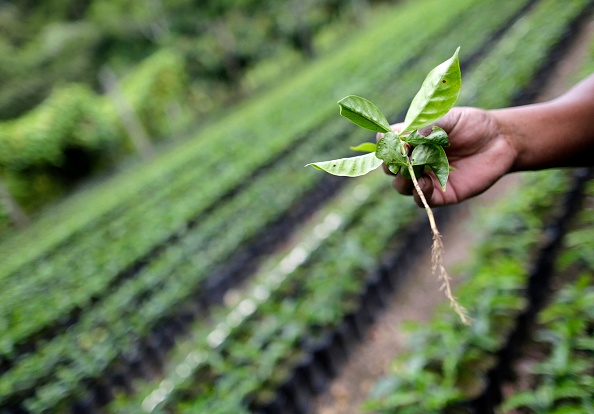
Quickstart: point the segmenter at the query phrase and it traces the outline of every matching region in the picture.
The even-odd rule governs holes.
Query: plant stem
[[[443,263],[444,248],[439,231],[437,227],[433,213],[424,195],[416,178],[412,163],[409,157],[407,165],[415,188],[422,202],[429,220],[431,229],[433,234],[432,255],[432,271],[443,283],[441,289],[443,289],[452,306],[460,318],[463,324],[469,325],[470,321],[465,309],[458,302],[452,292],[450,281],[450,277]]]

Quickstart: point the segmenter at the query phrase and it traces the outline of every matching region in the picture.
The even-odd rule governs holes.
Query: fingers
[[[422,201],[419,195],[414,188],[413,180],[407,179],[398,174],[393,181],[393,185],[397,192],[404,195],[413,195],[413,198],[417,205],[423,207]],[[432,178],[428,174],[424,174],[419,178],[417,179],[420,188],[428,203],[431,205],[431,200],[435,186]]]
[[[394,178],[393,182],[393,186],[396,190],[399,193],[403,195],[412,195],[413,193],[413,183],[411,179],[407,179],[401,176],[403,175],[399,174]]]

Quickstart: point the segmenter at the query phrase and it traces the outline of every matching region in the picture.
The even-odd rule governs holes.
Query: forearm
[[[520,171],[559,167],[594,166],[594,76],[590,76],[561,97],[551,101],[543,103],[490,111],[499,124],[506,138],[515,152],[515,161],[510,171]]]

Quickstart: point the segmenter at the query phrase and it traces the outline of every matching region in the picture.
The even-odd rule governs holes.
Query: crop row
[[[161,274],[164,274],[171,270],[170,265],[172,264],[170,263],[167,265],[163,265],[163,266],[160,271],[164,272],[166,272]],[[158,283],[159,278],[155,277],[153,280],[157,283]],[[149,318],[148,318],[147,319],[149,322],[146,323],[150,323],[155,321]],[[167,252],[172,251],[168,249],[162,254],[167,255]],[[161,276],[161,282],[159,283],[163,283],[164,276]],[[175,303],[170,297],[169,303]],[[177,255],[175,253],[171,253],[172,257]],[[123,303],[129,303],[129,301],[124,300]],[[146,331],[143,331],[139,330],[138,332],[146,333]],[[187,260],[188,258],[189,257],[185,257],[181,259],[183,259]],[[238,231],[242,231],[241,228],[238,228]],[[123,296],[119,296],[120,299]],[[140,285],[140,282],[137,284]],[[145,316],[147,315],[143,315],[143,317]],[[155,267],[157,267],[156,264]],[[238,227],[240,226],[235,226]],[[152,303],[152,298],[151,301]],[[125,349],[127,348],[122,348]]]
[[[559,268],[555,285],[561,286],[555,294],[552,301],[538,316],[538,328],[533,336],[535,340],[523,353],[524,359],[523,369],[519,369],[520,365],[516,365],[516,374],[521,380],[508,385],[509,392],[501,408],[502,413],[520,410],[535,412],[564,413],[571,412],[590,412],[592,408],[594,378],[592,370],[592,353],[594,349],[592,338],[592,330],[594,326],[594,281],[591,274],[594,269],[592,261],[592,227],[594,220],[592,205],[594,190],[594,183],[590,180],[586,190],[587,198],[572,231],[567,234],[563,252],[558,260]]]
[[[99,295],[129,271],[139,260],[143,260],[147,255],[154,255],[156,248],[172,238],[171,229],[175,229],[175,237],[182,237],[187,231],[186,220],[201,220],[204,213],[226,187],[223,175],[201,186],[200,198],[186,189],[206,172],[197,167],[187,173],[182,174],[168,186],[144,203],[138,200],[133,208],[129,208],[121,217],[114,219],[102,229],[91,231],[86,238],[75,238],[60,250],[61,254],[49,263],[45,260],[38,260],[14,275],[4,285],[6,307],[15,309],[20,314],[8,314],[6,319],[18,321],[5,338],[4,348],[10,353],[11,345],[8,341],[18,343],[38,331],[52,320],[59,320],[74,309],[84,308],[87,301]],[[259,187],[260,194],[269,190],[269,186],[276,188],[283,187],[283,173],[278,172],[281,168],[288,175],[293,165],[302,165],[314,156],[324,156],[320,151],[319,138],[313,138],[318,143],[309,149],[304,142],[293,148],[303,156],[281,160],[281,166],[276,166],[278,180],[269,180]],[[56,299],[51,311],[40,313],[35,310],[41,304],[37,301],[29,301],[22,307],[11,306],[16,303],[21,303],[24,295],[30,298],[38,292],[45,296],[48,282],[54,285],[55,274],[60,274],[60,288],[69,294]],[[403,87],[398,88],[411,93],[390,94],[394,87],[387,85],[387,95],[378,100],[393,112],[400,112],[414,91]],[[319,127],[316,133],[305,137],[320,136],[324,142],[331,142],[344,135],[346,130],[343,124]],[[283,195],[297,199],[298,195],[304,193],[303,187],[296,185],[282,191]],[[402,74],[405,85],[414,84],[415,72],[414,67]],[[208,222],[227,220],[221,213],[209,214]],[[155,207],[166,202],[171,205],[165,213]],[[235,187],[238,180],[246,178],[234,174],[231,178]],[[304,174],[307,178],[309,187],[314,184],[313,175]],[[475,43],[468,46],[476,48],[484,37],[477,36]],[[81,257],[87,258],[88,267],[83,267],[80,262]],[[499,14],[503,20],[514,9],[510,8],[507,12]],[[235,211],[256,211],[257,207],[251,210],[241,209],[238,203]],[[381,76],[373,76],[375,84],[380,84]],[[22,319],[22,314],[39,316]],[[455,43],[446,36],[444,43]],[[429,59],[425,58],[421,64],[415,66],[424,66]],[[430,52],[442,45],[438,43],[431,48]],[[77,268],[78,272],[72,273],[72,268]],[[276,214],[283,210],[280,206]],[[194,233],[200,229],[191,229]]]
[[[173,269],[171,262],[167,262],[167,260],[163,260],[166,264],[161,263],[161,265],[152,264],[150,265],[147,273],[149,273],[150,277],[146,277],[147,282],[145,287],[141,288],[142,282],[135,283],[136,289],[143,289],[149,287],[159,286],[163,283],[166,278],[165,275]],[[134,289],[122,289],[126,292],[121,294],[124,296],[119,295],[115,295],[118,299],[113,302],[110,300],[107,302],[112,303],[119,303],[130,304],[132,307],[138,305],[135,303],[130,301],[131,297],[126,295],[132,295],[133,298],[136,295],[144,296],[137,290],[134,294]],[[184,257],[182,252],[181,257],[179,253],[168,253],[176,250],[172,248],[165,249],[164,255],[168,260],[172,255],[175,260],[188,260],[188,256]],[[133,331],[137,334],[146,334],[146,330],[138,329],[137,331],[133,326],[129,326],[128,329]],[[154,323],[154,320],[150,318],[145,314],[142,318],[147,317],[144,322],[146,327],[147,324]],[[42,350],[41,354],[48,354],[57,356],[62,352],[44,352]],[[126,349],[126,344],[130,345],[128,341],[128,343],[122,343],[123,348],[119,346],[114,347],[118,349]],[[149,270],[158,268],[159,276],[155,276],[155,272],[152,272]],[[166,303],[175,303],[173,297],[169,297]],[[54,350],[59,349],[65,349],[58,345],[52,345]],[[158,302],[156,297],[153,302],[153,298],[148,302],[154,303]],[[243,230],[238,226],[234,226],[240,231]],[[30,367],[27,363],[22,365]],[[66,341],[61,341],[63,346]],[[38,374],[42,376],[46,374],[40,373]],[[162,310],[167,308],[163,305]],[[187,241],[191,244],[191,239]],[[195,260],[196,256],[191,257]],[[49,367],[53,366],[50,362]],[[171,290],[175,289],[174,285]],[[101,312],[97,312],[97,314],[101,314]],[[84,322],[81,326],[85,326]],[[131,281],[130,285],[134,284]],[[23,381],[18,383],[23,384]],[[161,295],[165,297],[165,294]],[[179,290],[177,294],[179,295]],[[116,351],[110,350],[111,351],[115,352]],[[116,337],[119,335],[115,335]]]
[[[30,407],[34,412],[36,407],[50,407],[55,405],[56,401],[55,390],[62,390],[66,387],[71,387],[75,389],[81,387],[80,376],[86,373],[74,370],[77,366],[81,371],[88,367],[88,361],[74,361],[75,366],[70,369],[72,376],[71,378],[61,378],[62,381],[52,382],[45,386],[40,387],[36,391],[35,397],[26,404],[31,404]],[[154,302],[154,298],[161,295],[155,294],[149,301],[151,306],[146,308],[142,306],[135,309],[127,309],[130,315],[124,315],[125,320],[119,324],[135,324],[134,314],[139,313],[138,317],[153,319],[170,308],[171,304],[157,307]],[[119,338],[113,338],[114,330],[118,328],[115,324],[115,321],[106,321],[106,325],[110,327],[111,338],[107,338],[109,344],[113,348],[120,349],[123,341],[128,341],[124,349],[131,349],[133,344],[130,340],[128,332],[123,331],[123,337]],[[170,280],[167,284],[172,284],[176,286],[178,296],[180,291],[187,290],[187,284],[177,276],[176,280]],[[73,332],[73,338],[75,338],[83,332]],[[133,325],[127,329],[135,330],[135,326]],[[358,212],[353,207],[354,214]],[[373,189],[378,190],[377,184]],[[334,238],[340,238],[337,234]],[[265,302],[268,304],[271,298]],[[167,290],[171,291],[172,289],[168,287]],[[58,397],[64,398],[63,394]],[[380,196],[376,194],[376,199]]]
[[[162,259],[153,261],[133,280],[122,285],[119,291],[115,294],[105,299],[104,303],[97,304],[88,315],[83,315],[77,327],[70,330],[82,333],[92,331],[93,319],[95,324],[99,321],[111,320],[113,317],[101,316],[107,309],[111,309],[111,315],[115,318],[122,317],[121,309],[128,305],[134,310],[134,305],[138,305],[136,297],[146,298],[146,294],[141,294],[151,290],[167,281],[167,290],[160,290],[158,295],[147,300],[152,306],[159,302],[159,298],[171,295],[171,291],[175,291],[177,296],[170,296],[167,302],[171,304],[181,297],[188,294],[187,286],[194,286],[204,273],[195,268],[179,269],[184,265],[176,266],[179,262],[192,263],[199,262],[203,269],[210,270],[217,257],[223,257],[225,253],[217,255],[215,250],[227,250],[226,254],[235,247],[233,240],[237,233],[229,232],[228,239],[231,240],[231,244],[216,243],[194,255],[192,250],[186,249],[195,249],[195,237],[202,238],[202,232],[192,231],[177,244],[165,249],[162,254]],[[51,369],[57,361],[63,362],[63,353],[67,348],[65,344],[71,343],[68,338],[75,336],[65,335],[37,350],[37,353],[24,359],[20,358],[17,366],[2,376],[3,391],[12,384],[19,384],[17,391],[26,389],[38,381],[34,378],[24,379],[25,372],[38,371],[34,376],[42,378],[48,376],[48,371],[30,368],[43,366],[47,369]],[[256,230],[258,226],[250,227],[248,222],[232,226],[229,230],[238,231],[245,234]],[[186,288],[175,290],[177,285],[172,282],[171,274],[175,268],[175,275],[184,280]],[[116,338],[134,330],[134,324],[123,326],[121,333],[112,335]],[[141,319],[145,327],[155,319],[149,318],[145,312]],[[121,346],[110,347],[110,352],[115,352],[115,349],[126,349],[131,344],[127,343]],[[162,314],[166,306],[162,305],[157,307],[156,315]],[[260,187],[264,189],[269,188],[266,176],[261,178],[265,184]],[[260,213],[261,201],[256,198],[257,205],[255,209]],[[238,194],[249,202],[248,192]],[[146,328],[135,331],[137,335],[146,333]],[[32,284],[29,293],[34,292],[38,285]],[[117,331],[115,322],[109,331]],[[10,398],[10,392],[2,393],[6,398]],[[270,195],[264,194],[266,200],[270,199]],[[266,215],[262,214],[263,220],[269,219]],[[92,283],[93,279],[88,279],[87,283]],[[21,291],[27,291],[26,288],[21,287]],[[221,219],[219,221],[225,224],[225,220]],[[203,223],[208,226],[209,220]],[[215,230],[210,234],[218,234]],[[302,160],[298,165],[304,165]],[[223,215],[226,210],[221,209]],[[217,223],[214,216],[213,223]],[[243,202],[239,207],[245,206]],[[95,283],[103,283],[99,280]],[[32,316],[37,313],[31,312]],[[234,202],[227,205],[232,206]],[[302,176],[307,177],[307,173]],[[193,281],[188,285],[188,281]]]
[[[153,397],[155,397],[150,399],[152,400],[160,400],[160,398],[164,395],[168,395],[172,392],[169,390],[172,386],[171,382],[167,381],[162,382],[162,387],[154,392]],[[186,368],[182,366],[178,369],[182,372],[187,372]],[[196,357],[196,354],[192,354],[192,358]],[[232,404],[231,400],[228,404]],[[149,403],[146,403],[150,405],[150,400]]]
[[[524,294],[530,268],[543,241],[542,232],[568,186],[566,174],[557,171],[536,173],[525,178],[526,182],[519,186],[517,196],[484,209],[472,227],[476,231],[483,228],[484,233],[479,244],[472,250],[472,259],[463,272],[467,279],[457,287],[457,295],[474,320],[470,327],[463,326],[450,312],[440,313],[430,323],[416,326],[409,342],[410,350],[398,356],[388,375],[379,381],[366,404],[367,408],[376,412],[390,412],[417,413],[461,409],[467,403],[480,396],[486,387],[487,373],[497,362],[498,354],[514,327],[515,321],[528,303]]]
[[[161,197],[152,197],[146,202],[138,202],[134,208],[129,208],[122,217],[111,222],[103,231],[92,232],[85,238],[75,240],[75,244],[51,261],[40,260],[4,281],[3,299],[7,309],[7,333],[3,346],[7,354],[13,346],[10,342],[17,343],[49,322],[63,318],[74,307],[83,308],[92,297],[96,297],[115,280],[148,253],[154,253],[155,246],[160,246],[171,238],[171,231],[176,230],[175,236],[181,240],[186,237],[188,219],[199,221],[190,233],[200,233],[203,226],[216,226],[217,221],[235,231],[245,232],[244,228],[261,220],[269,220],[274,214],[278,215],[290,205],[283,201],[283,197],[294,200],[314,183],[318,176],[310,173],[299,174],[294,185],[279,194],[277,189],[283,187],[286,177],[296,165],[301,166],[314,154],[323,155],[321,149],[346,131],[344,124],[331,124],[317,130],[322,138],[304,141],[297,146],[298,154],[287,156],[272,166],[273,171],[266,170],[265,176],[253,177],[255,182],[230,199],[234,201],[222,211],[209,211],[208,219],[203,221],[201,215],[228,186],[237,186],[238,180],[245,180],[245,176],[238,175],[232,167],[223,165],[219,177],[200,186],[200,196],[188,191],[188,186],[200,179],[201,168],[195,167],[158,193]],[[48,287],[56,288],[57,273],[60,290],[69,293],[55,298],[50,311],[39,312],[42,301],[29,300],[23,303],[22,298],[32,299],[37,294],[46,297]],[[269,216],[264,214],[240,225],[227,225],[227,220],[237,220],[236,212],[245,211],[258,211],[264,200],[277,200],[264,206],[268,209],[274,209]],[[400,99],[392,99],[395,108],[404,106],[407,99],[404,94]],[[159,202],[169,204],[165,212],[157,208]],[[246,202],[236,202],[237,197],[243,197]],[[245,161],[245,157],[239,159],[235,166]],[[218,227],[212,234],[220,233],[222,229]],[[161,198],[164,192],[168,196],[166,201]],[[80,257],[86,257],[85,263],[81,263]],[[380,74],[373,79],[379,83]],[[25,318],[20,315],[29,315],[33,317]],[[177,195],[170,192],[177,190]],[[226,178],[230,184],[225,185]]]
[[[118,218],[126,210],[141,205],[158,206],[178,191],[186,193],[190,184],[206,174],[215,174],[221,187],[227,189],[257,166],[271,162],[278,153],[316,129],[328,117],[335,115],[331,102],[341,97],[340,88],[346,93],[380,90],[384,82],[377,81],[373,73],[386,73],[386,70],[374,72],[374,67],[390,65],[393,78],[399,73],[398,66],[427,47],[434,39],[435,33],[440,32],[439,36],[452,36],[439,26],[434,29],[424,31],[422,35],[408,33],[404,30],[377,31],[366,33],[355,46],[317,64],[313,76],[309,72],[300,74],[277,91],[245,104],[253,108],[249,114],[241,111],[210,126],[196,136],[189,145],[183,146],[161,158],[147,169],[143,168],[122,177],[122,183],[110,183],[77,203],[60,217],[50,218],[41,229],[33,229],[28,236],[20,237],[15,246],[4,246],[6,252],[1,279],[17,272],[19,267],[52,253],[55,246],[61,243],[66,251],[75,246],[89,233],[96,232]],[[495,18],[487,23],[497,26],[523,3],[491,10]],[[294,102],[288,95],[295,92],[292,85],[306,83],[298,88],[311,92]],[[19,254],[23,244],[31,245],[34,238],[41,238],[25,253]],[[483,32],[477,31],[477,42],[489,35],[489,29]],[[466,41],[473,49],[474,38],[467,40],[463,39],[457,43],[465,46]],[[403,44],[393,52],[391,45],[396,39]],[[359,64],[355,67],[340,63],[349,59]],[[455,15],[456,8],[443,16],[442,20]],[[390,58],[381,58],[383,50],[390,51]],[[91,212],[83,206],[88,203],[95,205]],[[263,154],[257,155],[255,150],[262,146]],[[227,178],[224,174],[226,170],[233,177]],[[375,43],[375,48],[364,47]],[[192,171],[197,175],[187,178]],[[226,186],[226,180],[235,180]],[[59,221],[60,230],[54,229]],[[301,119],[299,123],[293,122],[295,118]],[[79,237],[72,237],[74,233],[79,233]],[[321,98],[325,95],[329,96],[327,100]],[[336,79],[342,80],[338,86]],[[296,110],[297,103],[301,111]]]
[[[233,306],[215,311],[213,321],[199,321],[191,331],[190,340],[180,345],[179,359],[163,381],[152,389],[148,387],[128,402],[122,399],[112,407],[115,412],[172,411],[194,410],[198,412],[242,412],[250,405],[265,405],[311,345],[329,328],[338,324],[344,316],[358,306],[358,297],[366,280],[382,255],[388,242],[401,234],[421,212],[408,199],[400,202],[383,194],[389,190],[389,183],[380,175],[372,175],[350,185],[326,210],[309,236],[278,260],[271,259],[277,266],[258,273],[250,283],[251,289]],[[399,240],[402,247],[406,240]]]
[[[44,268],[40,268],[36,278],[25,279],[20,283],[6,284],[6,306],[13,309],[6,314],[15,320],[21,319],[21,315],[39,315],[13,325],[6,333],[5,342],[11,337],[16,342],[50,321],[63,319],[73,307],[86,308],[85,303],[93,297],[97,300],[103,293],[128,279],[130,262],[126,262],[118,267],[117,258],[125,259],[133,247],[128,245],[134,237],[139,237],[138,233],[125,237],[118,245],[121,257],[110,257],[108,252],[90,250],[84,256],[88,262],[88,268],[83,268],[77,261],[77,256],[57,257],[45,273],[40,273]],[[284,181],[295,165],[303,165],[306,161],[298,152],[284,158],[285,163],[276,166],[263,175],[256,177],[239,192],[230,197],[223,205],[210,213],[207,220],[198,220],[189,231],[177,233],[177,245],[191,245],[193,250],[199,250],[216,240],[215,246],[229,255],[234,247],[239,245],[268,223],[276,218],[290,207],[300,195],[317,183],[316,177],[312,174],[301,174],[296,176],[290,191],[278,192],[279,183]],[[48,288],[45,279],[54,288],[59,288],[68,295],[53,295],[42,302],[34,302],[17,306],[24,296],[33,297],[37,294],[42,295]],[[308,152],[313,151],[322,153],[328,145],[327,139],[306,141],[298,147]],[[77,267],[77,273],[57,281],[51,279],[57,271]],[[152,255],[151,260],[157,260],[158,256],[171,248],[165,247],[159,251],[151,251]],[[258,211],[257,215],[247,219],[240,213],[246,211]],[[332,138],[334,134],[326,128],[324,137]],[[39,310],[51,304],[51,310],[43,313]],[[219,255],[210,256],[212,262],[216,263]],[[139,268],[135,274],[137,278],[141,272]]]
[[[213,213],[209,220],[197,224],[195,228],[176,243],[168,246],[155,258],[138,272],[134,278],[123,281],[118,290],[109,295],[82,314],[77,324],[71,327],[67,333],[60,335],[25,358],[21,357],[17,365],[0,378],[0,384],[16,383],[23,387],[31,388],[50,375],[52,367],[57,364],[63,367],[72,364],[77,365],[77,360],[62,356],[76,341],[79,336],[86,337],[98,325],[110,326],[109,336],[105,338],[105,346],[110,347],[110,360],[133,345],[133,339],[147,334],[149,327],[187,297],[218,267],[222,267],[242,243],[253,238],[280,213],[294,202],[295,192],[278,193],[275,186],[268,185],[284,178],[289,171],[280,168],[263,176],[246,187],[246,191],[239,193],[227,203]],[[293,180],[294,189],[312,184],[312,176],[304,174]],[[118,326],[112,320],[132,316],[138,313],[142,315],[137,324],[127,322]],[[259,213],[249,220],[240,214],[245,208]],[[309,142],[314,145],[324,145],[321,140]],[[94,343],[95,348],[104,346],[102,341]],[[66,297],[57,297],[52,300],[72,300]],[[88,284],[106,283],[99,279]],[[103,361],[99,361],[98,372],[103,368]],[[32,369],[31,364],[45,369]],[[89,361],[85,361],[86,369],[90,367]]]
[[[592,9],[593,4],[592,0],[580,0],[567,2],[561,7],[554,0],[542,0],[534,9],[529,18],[519,20],[502,40],[471,74],[464,79],[464,86],[461,92],[460,99],[470,105],[477,105],[487,108],[498,108],[508,106],[512,102],[527,98],[518,95],[521,91],[534,93],[533,89],[538,90],[542,85],[542,78],[538,76],[541,71],[553,65],[560,52],[558,47],[566,39],[576,32],[575,28]],[[510,76],[501,76],[502,68],[507,68]],[[517,53],[519,48],[524,53]],[[541,65],[534,64],[541,61]]]
[[[209,181],[203,177],[215,176],[223,194],[259,167],[273,162],[277,155],[316,130],[320,124],[335,116],[335,101],[347,93],[378,90],[383,86],[390,68],[393,75],[398,73],[398,66],[414,55],[413,51],[424,50],[435,34],[444,30],[446,18],[455,15],[460,8],[456,7],[444,14],[441,24],[421,35],[410,33],[411,27],[405,26],[392,30],[374,28],[353,43],[338,50],[333,55],[314,63],[310,70],[300,72],[290,81],[271,91],[242,104],[240,108],[227,116],[206,126],[186,144],[173,149],[145,168],[141,167],[119,177],[117,183],[111,181],[82,199],[58,217],[50,218],[40,225],[47,234],[43,237],[41,230],[32,229],[5,250],[1,279],[15,273],[24,265],[52,253],[55,245],[63,244],[66,251],[93,232],[118,218],[122,212],[147,203],[152,207],[167,203],[179,193],[187,194],[191,184],[202,186]],[[382,50],[391,50],[390,45],[399,38],[405,46],[398,48],[389,60],[380,58]],[[423,7],[413,6],[402,17],[417,15]],[[24,245],[34,245],[30,252],[19,254]],[[57,222],[62,225],[57,237],[52,234]],[[375,87],[375,74],[381,77]],[[94,205],[93,209],[84,208],[85,204]],[[36,238],[43,238],[36,243],[31,242]],[[72,225],[70,215],[75,215]]]

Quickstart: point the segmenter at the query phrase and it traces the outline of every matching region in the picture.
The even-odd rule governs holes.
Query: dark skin
[[[438,206],[458,203],[484,192],[503,176],[511,172],[567,167],[594,166],[594,74],[558,98],[547,102],[517,107],[491,110],[468,107],[456,107],[435,124],[447,131],[451,145],[445,149],[452,169],[444,193],[437,179],[431,172],[425,172],[419,180],[419,184],[430,206]],[[394,187],[401,194],[414,196],[416,203],[422,207],[420,197],[413,190],[413,183],[399,174],[394,179]],[[420,131],[424,135],[431,131],[429,127]],[[393,130],[398,131],[402,124],[394,124]],[[392,175],[384,165],[385,172]]]

